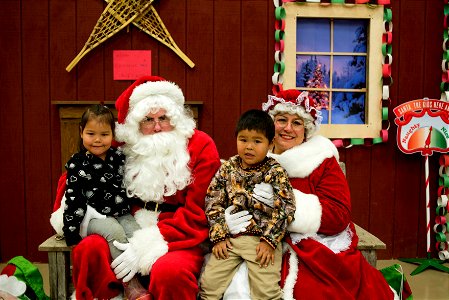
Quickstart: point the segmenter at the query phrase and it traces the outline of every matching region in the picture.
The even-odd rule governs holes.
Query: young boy
[[[287,225],[293,220],[295,207],[292,189],[286,172],[274,159],[266,156],[274,135],[274,126],[273,121],[267,113],[260,110],[251,110],[244,113],[239,119],[235,131],[238,155],[232,157],[223,164],[210,183],[206,197],[206,214],[210,225],[209,236],[213,244],[212,255],[207,263],[200,282],[200,295],[202,299],[221,299],[239,265],[246,260],[248,267],[251,297],[255,299],[281,299],[282,295],[279,285],[282,255],[281,241],[286,232]],[[225,209],[232,205],[236,208],[232,213],[244,210],[249,211],[252,217],[245,231],[234,236],[230,233],[225,221]],[[261,198],[252,195],[257,184],[269,184],[273,187],[274,201],[265,201]]]

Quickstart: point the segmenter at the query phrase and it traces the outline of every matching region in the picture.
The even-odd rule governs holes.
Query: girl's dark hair
[[[245,130],[254,130],[258,132],[263,133],[270,143],[271,143],[274,137],[275,133],[275,128],[273,120],[270,115],[266,112],[261,110],[253,109],[248,111],[247,111],[241,115],[237,123],[235,130],[235,136],[237,136],[240,131]]]
[[[113,114],[111,110],[107,107],[101,104],[96,104],[88,107],[84,112],[79,123],[80,134],[82,133],[88,121],[94,118],[101,123],[109,124],[111,128],[114,137],[115,127],[115,119]],[[86,151],[85,147],[84,149],[82,138],[81,140],[81,136],[79,142],[79,147],[80,151]]]

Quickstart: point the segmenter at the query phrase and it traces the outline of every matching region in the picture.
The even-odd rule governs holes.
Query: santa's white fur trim
[[[283,152],[282,154],[277,154],[269,153],[268,155],[276,159],[286,170],[290,178],[304,178],[311,174],[325,159],[334,156],[338,162],[339,158],[339,154],[337,149],[331,141],[323,136],[318,135],[313,137],[309,140],[301,144]]]
[[[146,98],[154,96],[163,95],[171,99],[181,106],[184,105],[184,96],[181,89],[174,83],[167,81],[148,81],[141,84],[134,88],[129,100],[129,104],[130,110],[137,103]]]
[[[133,237],[129,239],[129,242],[135,251],[137,256],[139,259],[139,272],[143,275],[148,275],[150,272],[152,267],[156,260],[168,252],[168,243],[164,239],[157,226],[158,225],[152,225],[149,227],[140,229],[134,232]]]
[[[294,194],[296,203],[295,218],[293,222],[287,227],[290,232],[301,233],[316,233],[320,227],[322,214],[322,209],[321,205],[317,196],[313,194],[306,194],[296,189],[293,189]]]
[[[291,252],[290,253],[289,262],[289,272],[285,280],[285,283],[283,288],[283,292],[284,296],[283,299],[290,300],[294,300],[294,287],[296,283],[298,275],[298,260],[297,255],[291,248],[288,244],[284,243],[284,247],[287,246],[287,251]]]
[[[66,198],[64,194],[61,200],[61,204],[59,208],[51,214],[50,221],[51,224],[53,228],[58,235],[63,236],[63,215],[65,204],[65,202]]]
[[[134,218],[141,228],[147,228],[151,226],[153,226],[157,224],[158,218],[159,213],[145,209],[140,209],[135,213]]]

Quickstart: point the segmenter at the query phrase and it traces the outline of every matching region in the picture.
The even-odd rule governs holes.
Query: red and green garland
[[[283,4],[287,2],[318,3],[322,5],[341,4],[354,5],[358,4],[375,5],[384,5],[384,32],[382,36],[382,52],[383,56],[382,71],[382,99],[380,99],[382,106],[382,128],[379,137],[371,138],[363,138],[337,139],[333,141],[336,146],[340,147],[344,146],[348,148],[354,145],[372,145],[388,141],[388,131],[390,126],[389,115],[389,108],[391,101],[389,94],[390,87],[393,82],[391,74],[392,54],[392,31],[393,27],[390,0],[357,0],[353,1],[337,0],[304,0],[300,1],[292,0],[274,0],[275,12],[275,57],[274,72],[272,76],[272,90],[273,94],[277,94],[278,92],[283,90],[283,76],[285,69],[284,39],[285,35],[285,21],[286,13]]]

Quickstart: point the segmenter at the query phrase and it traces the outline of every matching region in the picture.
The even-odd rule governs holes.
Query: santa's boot
[[[123,283],[124,289],[124,293],[125,299],[130,300],[151,300],[152,298],[148,290],[143,287],[139,281],[138,278],[134,277],[129,282],[125,283]]]

